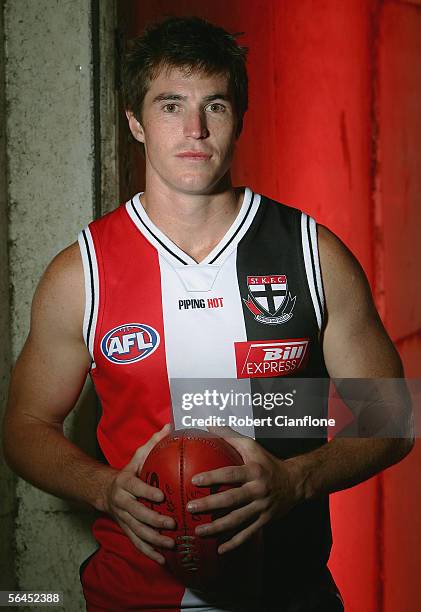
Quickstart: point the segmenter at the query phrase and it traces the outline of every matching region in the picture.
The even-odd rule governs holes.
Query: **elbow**
[[[410,438],[405,439],[406,445],[406,451],[404,456],[406,456],[411,452],[415,445],[415,436],[411,436]]]
[[[23,449],[27,447],[27,441],[31,436],[33,434],[29,431],[25,439],[26,424],[15,416],[7,412],[3,420],[2,431],[2,450],[5,463],[12,471],[18,474],[19,472],[18,467],[21,461]]]
[[[396,455],[395,463],[402,461],[405,457],[409,455],[415,445],[415,439],[414,435],[409,437],[401,438],[394,440],[394,448]]]
[[[411,452],[415,445],[416,438],[415,433],[414,413],[411,410],[410,419],[409,417],[404,437],[401,438],[402,448],[403,452],[402,459],[408,455]]]
[[[2,447],[4,460],[6,464],[10,469],[14,470],[14,462],[13,460],[14,452],[13,435],[11,430],[10,423],[6,417],[3,422],[2,433]]]

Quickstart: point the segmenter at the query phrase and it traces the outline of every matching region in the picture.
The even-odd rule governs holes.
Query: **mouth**
[[[206,161],[210,159],[211,158],[211,154],[206,153],[198,151],[184,151],[180,153],[175,156],[182,159],[184,159],[196,161]]]

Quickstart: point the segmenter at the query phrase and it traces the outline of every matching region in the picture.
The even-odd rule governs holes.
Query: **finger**
[[[147,456],[154,446],[171,432],[171,424],[167,423],[161,430],[152,435],[150,439],[143,445],[137,449],[130,461],[124,469],[136,473],[140,471]]]
[[[200,499],[188,502],[187,509],[189,512],[196,513],[211,512],[212,510],[236,507],[244,505],[254,500],[251,490],[247,488],[247,484],[240,487],[236,487],[229,490],[213,494]]]
[[[145,506],[144,504],[135,501],[125,507],[123,511],[129,512],[135,519],[152,527],[159,529],[174,529],[176,525],[175,520],[171,517],[164,515]]]
[[[167,422],[162,429],[154,433],[148,441],[141,447],[144,451],[146,457],[155,445],[159,442],[169,434],[171,430],[171,424]]]
[[[255,453],[260,451],[261,447],[252,438],[245,436],[236,435],[227,439],[227,440],[232,447],[240,454],[244,463],[246,463],[251,460]]]
[[[165,557],[157,551],[154,550],[150,545],[143,541],[135,534],[128,528],[122,526],[123,531],[124,531],[131,541],[136,547],[139,550],[151,559],[157,562],[161,565],[165,565]]]
[[[246,523],[254,522],[259,515],[261,508],[259,502],[253,502],[249,504],[233,511],[207,524],[198,526],[195,530],[196,535],[201,536],[213,536],[218,534],[235,530],[236,532],[240,527],[244,527]]]
[[[148,484],[137,476],[131,476],[120,483],[122,490],[135,498],[143,498],[156,503],[162,502],[165,496],[162,490]]]
[[[250,443],[256,444],[254,439],[239,432],[235,430],[229,426],[207,426],[208,430],[212,433],[227,440],[241,455],[244,462],[245,460],[243,453],[250,448]]]
[[[122,511],[120,514],[120,520],[140,539],[150,545],[157,547],[169,549],[173,548],[174,544],[174,539],[160,534],[156,529],[152,528],[136,519],[128,512]]]
[[[212,426],[210,424],[207,428],[209,432],[224,438],[238,437],[242,437],[244,438],[247,437],[238,432],[229,426]]]
[[[237,483],[241,484],[250,480],[249,475],[249,468],[245,465],[240,466],[229,466],[206,472],[202,472],[197,474],[192,477],[192,483],[197,486],[208,486],[214,484],[232,484]]]
[[[224,554],[233,550],[248,540],[252,536],[257,533],[263,524],[263,520],[259,519],[241,531],[237,533],[229,540],[225,542],[218,547],[218,554]]]

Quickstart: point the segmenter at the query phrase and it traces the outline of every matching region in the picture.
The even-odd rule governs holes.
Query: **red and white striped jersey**
[[[102,412],[97,431],[98,442],[108,463],[120,470],[129,462],[134,452],[168,421],[180,427],[179,383],[205,379],[226,379],[238,391],[251,393],[266,381],[299,377],[310,379],[328,379],[319,339],[323,322],[324,302],[317,244],[317,232],[315,220],[298,210],[273,201],[246,188],[239,213],[221,241],[203,261],[197,263],[177,246],[150,220],[137,195],[114,211],[93,222],[79,234],[79,243],[84,267],[86,302],[83,333],[92,359],[91,376],[101,404]],[[110,516],[102,515],[96,521],[92,530],[100,548],[85,562],[81,576],[85,597],[92,605],[111,610],[172,609],[225,610],[224,602],[212,602],[184,587],[167,570],[138,551]],[[271,582],[293,579],[294,572],[310,572],[325,565],[329,556],[331,543],[328,498],[297,506],[286,518],[272,523],[264,529],[265,559],[256,563],[256,572],[264,571],[264,589],[270,589]],[[251,436],[277,457],[286,458],[311,450],[327,440],[271,437],[254,425],[246,423],[237,429]],[[257,413],[253,406],[242,407],[242,416],[253,420]],[[319,414],[327,414],[327,399],[320,397]]]

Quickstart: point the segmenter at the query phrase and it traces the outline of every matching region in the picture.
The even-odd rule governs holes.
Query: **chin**
[[[178,190],[183,192],[187,194],[197,194],[197,195],[210,193],[214,187],[219,181],[221,179],[216,179],[213,177],[196,177],[189,176],[185,177],[179,178],[174,184]]]

